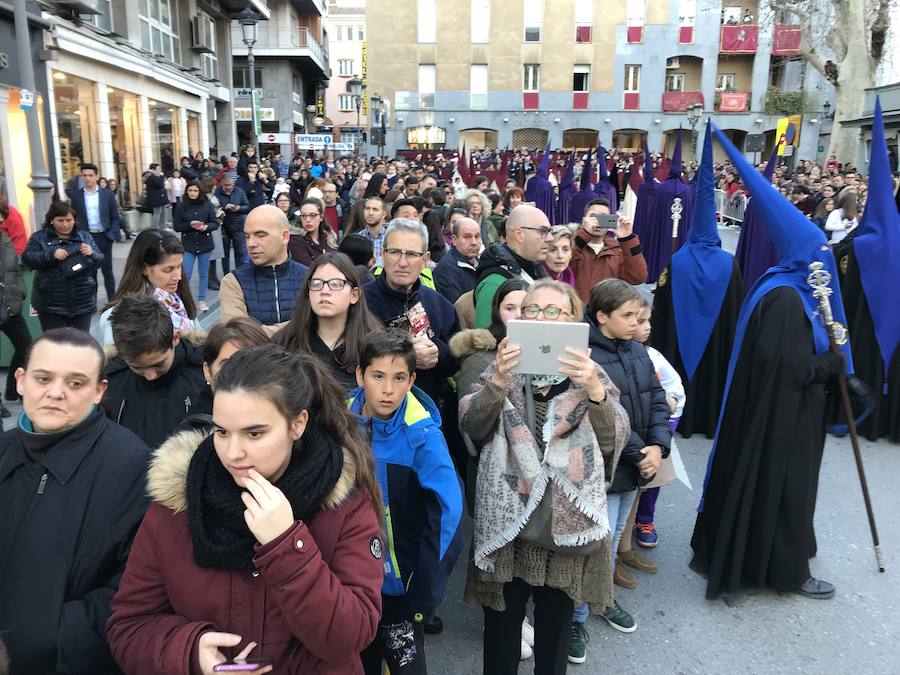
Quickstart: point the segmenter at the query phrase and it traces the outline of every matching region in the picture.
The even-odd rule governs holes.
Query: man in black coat
[[[145,191],[145,195],[144,206],[152,209],[152,214],[151,227],[158,228],[163,228],[166,223],[166,208],[169,203],[165,183],[165,178],[159,164],[153,163],[149,165],[149,172],[144,179]]]
[[[107,419],[98,405],[107,386],[103,374],[104,351],[86,332],[71,328],[49,330],[37,339],[23,368],[16,370],[17,387],[25,409],[17,427],[0,435],[0,606],[0,634],[9,649],[12,673],[89,673],[101,675],[119,673],[106,643],[106,624],[131,543],[148,503],[145,488],[150,449],[134,434]]]
[[[228,175],[224,175],[220,187],[216,190],[215,195],[224,213],[224,218],[222,224],[222,231],[224,254],[222,265],[226,274],[231,270],[230,259],[230,249],[234,248],[235,267],[241,267],[249,262],[246,240],[244,234],[244,225],[250,206],[246,193],[240,188],[235,186],[235,181]]]
[[[189,413],[193,400],[206,384],[202,368],[202,348],[183,338],[174,328],[167,308],[150,296],[125,297],[117,304],[110,317],[114,343],[118,355],[109,362],[106,371],[109,385],[101,404],[110,418],[134,432],[150,446],[156,448],[174,432]]]
[[[99,169],[92,164],[86,163],[81,165],[82,187],[72,192],[71,203],[77,214],[77,224],[80,229],[89,231],[104,257],[100,267],[103,277],[108,302],[115,296],[115,282],[113,268],[112,243],[122,239],[122,223],[115,196],[110,190],[98,187]]]
[[[455,303],[462,294],[474,290],[478,275],[479,254],[482,246],[481,229],[477,222],[469,218],[461,218],[452,225],[452,242],[453,246],[437,265],[434,270],[435,285],[438,292],[451,303]]]

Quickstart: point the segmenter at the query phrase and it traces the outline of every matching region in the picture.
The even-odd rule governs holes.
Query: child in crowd
[[[348,407],[357,415],[370,440],[385,509],[384,530],[387,548],[383,554],[382,614],[375,640],[360,656],[366,675],[381,675],[383,659],[393,675],[419,675],[427,672],[424,649],[424,621],[443,599],[450,572],[462,548],[462,495],[461,486],[440,428],[441,418],[436,406],[424,392],[415,387],[416,354],[411,338],[401,331],[372,332],[363,345],[356,373],[358,388],[349,394]]]
[[[669,411],[665,393],[657,378],[653,364],[646,350],[634,340],[643,301],[639,291],[626,282],[618,279],[607,279],[594,286],[589,295],[587,320],[590,326],[589,343],[593,360],[601,366],[621,392],[620,402],[629,416],[631,428],[630,436],[623,450],[607,493],[607,510],[610,530],[613,534],[612,551],[617,549],[639,487],[651,481],[658,471],[662,459],[669,454],[671,435],[668,425]],[[584,663],[586,656],[587,633],[584,625],[587,615],[587,606],[575,607],[569,653],[569,662]],[[612,628],[621,632],[630,633],[636,631],[636,621],[615,601],[602,616]]]
[[[628,588],[635,588],[638,582],[622,565],[628,566],[648,574],[656,573],[657,566],[632,549],[632,533],[636,527],[637,531],[636,538],[639,545],[646,548],[654,548],[657,544],[658,538],[654,522],[655,507],[660,489],[659,485],[641,490],[629,516],[619,544],[616,570],[614,580],[617,585]],[[633,338],[635,342],[644,344],[656,371],[657,377],[664,390],[671,415],[668,422],[669,428],[673,435],[671,448],[672,452],[676,452],[674,434],[686,401],[685,392],[682,381],[676,370],[658,350],[648,345],[651,329],[652,305],[645,296],[642,300],[643,305],[638,316],[638,327]],[[660,481],[658,476],[654,483]]]

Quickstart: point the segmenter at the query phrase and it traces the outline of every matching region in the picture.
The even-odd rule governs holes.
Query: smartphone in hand
[[[213,667],[213,672],[251,672],[272,665],[273,662],[271,658],[245,658],[241,659],[235,659],[224,663],[218,664]]]
[[[599,228],[606,230],[615,230],[618,226],[618,215],[614,214],[601,214],[595,213],[590,215],[597,221]]]

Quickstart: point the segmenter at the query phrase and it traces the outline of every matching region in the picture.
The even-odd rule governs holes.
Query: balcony
[[[316,77],[330,77],[330,71],[328,50],[316,39],[308,28],[302,27],[295,29],[274,26],[274,22],[261,22],[258,27],[257,41],[253,48],[254,56],[260,58],[273,57],[299,60],[302,68],[310,75]],[[232,22],[232,57],[245,57],[248,50],[244,44],[240,25],[236,22]]]
[[[749,110],[750,92],[716,92],[715,111],[722,113],[743,113]]]
[[[720,53],[727,54],[751,54],[756,53],[758,45],[759,30],[759,26],[754,24],[744,24],[740,25],[725,25],[721,26],[720,35]]]
[[[684,92],[676,91],[672,92],[664,92],[662,99],[662,110],[665,112],[685,112],[687,108],[695,104],[705,105],[702,92],[698,91],[688,91]]]
[[[774,56],[785,56],[789,57],[798,55],[801,38],[800,26],[796,25],[776,25],[774,31],[773,45],[771,54]]]

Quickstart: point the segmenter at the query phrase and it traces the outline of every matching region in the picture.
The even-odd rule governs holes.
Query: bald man
[[[475,288],[478,276],[479,256],[483,247],[480,226],[474,219],[462,218],[454,222],[451,230],[452,240],[452,248],[444,255],[436,266],[433,273],[436,290],[451,303],[455,303],[461,295]]]
[[[505,226],[506,242],[494,244],[482,254],[478,270],[478,279],[474,293],[476,313],[475,326],[479,328],[486,328],[490,325],[493,298],[500,285],[509,278],[520,278],[530,283],[546,275],[542,265],[546,257],[550,240],[550,224],[545,214],[539,208],[524,204],[512,209]]]
[[[286,215],[277,207],[270,205],[261,205],[250,211],[244,224],[244,231],[250,264],[242,266],[222,278],[219,294],[222,323],[238,316],[249,316],[260,322],[267,333],[271,336],[287,323],[292,316],[297,295],[302,290],[308,271],[307,267],[291,259],[288,253],[289,227]]]

